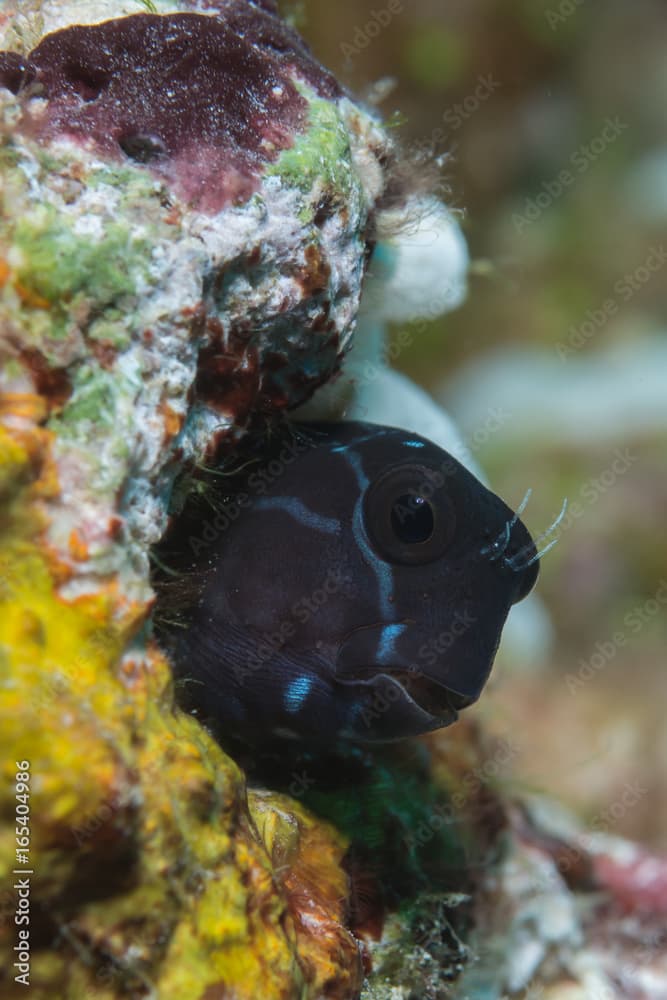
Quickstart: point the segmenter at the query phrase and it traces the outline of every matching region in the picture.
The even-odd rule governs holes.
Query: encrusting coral
[[[37,542],[43,527],[33,509],[58,487],[48,479],[49,435],[40,429],[16,425],[17,408],[28,401],[14,399],[14,430],[0,439],[3,473],[3,585],[1,598],[3,811],[8,814],[13,800],[15,761],[29,761],[32,824],[29,856],[34,867],[30,900],[30,988],[43,997],[190,996],[319,996],[326,980],[330,996],[353,996],[362,975],[356,942],[342,924],[346,877],[339,864],[345,846],[336,832],[292,807],[289,812],[265,795],[249,813],[242,775],[193,718],[173,710],[169,667],[158,653],[132,644],[146,615],[142,606],[120,608],[113,585],[69,602],[58,596],[53,563]],[[3,906],[3,996],[21,995],[13,981],[14,905]],[[2,883],[9,888],[16,882],[14,824],[7,821],[2,834]],[[300,907],[320,906],[332,932],[294,919]],[[299,906],[290,907],[290,877],[300,890]],[[287,863],[290,876],[275,874]]]
[[[392,151],[376,121],[344,95],[291,31],[266,9],[239,2],[221,4],[220,15],[198,12],[198,4],[161,4],[159,14],[138,14],[86,26],[62,27],[67,4],[25,5],[2,23],[2,220],[3,337],[6,391],[38,390],[48,404],[56,462],[67,485],[67,503],[56,503],[48,524],[49,540],[77,571],[72,593],[110,574],[119,573],[123,591],[146,599],[146,550],[164,531],[169,486],[183,462],[201,462],[224,442],[234,443],[253,417],[275,413],[304,400],[333,373],[348,342],[358,306],[374,206],[384,185],[381,163]],[[198,113],[174,119],[162,95],[180,103],[191,70],[197,83]],[[208,73],[186,53],[209,31],[218,73]],[[165,30],[175,51],[171,72],[154,70]],[[147,137],[166,148],[152,157],[136,146]],[[91,6],[91,20],[119,12],[109,3]],[[87,5],[74,4],[68,17],[82,21]],[[60,27],[40,43],[37,33]]]
[[[5,3],[0,19],[0,114],[0,238],[2,577],[0,622],[2,793],[1,882],[10,894],[2,911],[3,997],[21,993],[13,960],[14,779],[18,763],[28,762],[31,799],[30,985],[34,996],[279,997],[353,996],[361,986],[359,945],[344,925],[346,887],[341,836],[296,805],[246,793],[243,776],[194,719],[174,709],[170,667],[150,639],[149,549],[165,529],[170,490],[176,473],[239,438],[249,425],[303,400],[334,372],[351,334],[389,142],[371,115],[350,101],[268,3],[168,4]],[[198,113],[183,111],[183,87],[198,87]],[[215,74],[197,61],[204,46]],[[160,61],[169,43],[173,63]]]

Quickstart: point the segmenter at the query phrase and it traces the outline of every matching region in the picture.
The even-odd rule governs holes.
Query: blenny
[[[164,572],[156,572],[159,635],[169,649],[185,702],[220,733],[255,745],[286,738],[312,745],[393,741],[447,726],[478,697],[488,677],[510,607],[527,595],[537,581],[539,552],[517,514],[448,453],[422,437],[395,428],[352,422],[293,425],[273,436],[260,461],[252,458],[234,475],[223,467],[203,474],[204,483],[193,491],[156,556]]]

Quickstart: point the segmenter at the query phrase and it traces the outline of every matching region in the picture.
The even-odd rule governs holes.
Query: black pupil
[[[414,494],[404,494],[397,498],[392,505],[391,514],[391,524],[396,537],[405,544],[416,544],[425,542],[433,535],[434,525],[434,517],[431,505],[426,499]]]

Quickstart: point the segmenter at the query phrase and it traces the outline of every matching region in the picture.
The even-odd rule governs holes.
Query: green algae
[[[353,168],[349,132],[337,105],[328,100],[317,97],[303,85],[298,88],[309,103],[309,128],[302,134],[297,136],[292,147],[281,152],[276,162],[266,167],[267,176],[279,176],[290,186],[308,195],[316,191],[324,193],[336,204],[346,203],[356,208],[361,206],[362,194],[361,184]],[[302,221],[309,221],[312,216],[313,208],[303,208],[300,214]]]
[[[51,206],[39,206],[28,215],[18,220],[14,233],[14,244],[23,256],[18,271],[20,283],[31,293],[51,305],[67,306],[79,295],[90,300],[99,309],[135,292],[137,275],[142,273],[148,248],[146,243],[133,237],[129,225],[117,222],[108,224],[101,239],[95,240],[76,232],[68,218]]]
[[[81,365],[74,378],[72,397],[59,416],[52,420],[51,427],[65,434],[74,434],[84,423],[95,424],[97,431],[107,435],[109,430],[118,426],[119,417],[118,406],[121,399],[125,398],[131,388],[128,380],[115,373],[111,373],[94,364]]]
[[[159,203],[159,185],[143,171],[119,165],[94,167],[85,176],[85,187],[70,156],[41,149],[29,154],[7,139],[0,146],[1,185],[0,190],[0,258],[6,256],[11,273],[7,306],[21,324],[23,343],[40,350],[48,362],[58,365],[59,345],[82,333],[119,349],[129,344],[136,308],[138,291],[150,285],[151,254],[158,222],[148,217],[151,208]],[[31,185],[45,182],[52,177],[58,177],[53,200],[36,204]],[[85,189],[88,195],[85,206],[78,203]],[[87,199],[95,191],[99,206]]]
[[[96,341],[107,344],[117,350],[122,350],[130,346],[132,341],[131,332],[131,325],[120,309],[113,307],[108,307],[103,315],[91,323],[86,332],[88,340]]]
[[[396,906],[413,902],[421,892],[440,889],[447,892],[466,889],[465,871],[469,852],[469,832],[447,798],[447,793],[434,780],[427,751],[420,744],[406,747],[349,748],[338,752],[333,758],[299,761],[285,771],[291,775],[303,775],[302,789],[288,786],[288,792],[296,793],[314,814],[332,823],[348,839],[355,866],[370,875],[381,886],[385,899]],[[280,782],[280,776],[270,774],[269,782]]]

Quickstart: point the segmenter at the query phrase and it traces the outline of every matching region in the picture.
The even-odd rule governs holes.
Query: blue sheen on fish
[[[315,746],[393,741],[438,729],[455,721],[459,711],[477,700],[488,678],[509,608],[528,594],[536,582],[539,562],[533,541],[519,517],[448,453],[423,437],[395,428],[352,422],[291,425],[275,435],[234,474],[224,467],[201,473],[205,486],[193,491],[160,548],[156,579],[159,634],[170,654],[184,702],[222,735],[255,745],[288,739]]]

